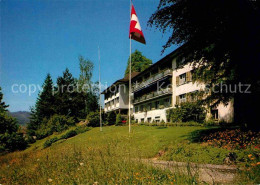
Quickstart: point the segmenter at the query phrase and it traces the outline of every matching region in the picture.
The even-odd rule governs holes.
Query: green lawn
[[[20,152],[16,152],[0,157],[0,184],[44,184],[48,183],[57,184],[92,184],[97,181],[100,184],[165,184],[184,184],[196,182],[196,178],[179,174],[173,174],[166,170],[162,171],[140,163],[135,159],[144,158],[152,158],[157,157],[158,159],[180,161],[186,161],[205,163],[222,164],[224,157],[229,151],[225,149],[216,148],[202,145],[198,143],[191,142],[190,138],[196,131],[206,129],[205,127],[169,127],[133,126],[131,135],[128,132],[128,127],[124,126],[120,127],[111,126],[103,128],[103,132],[99,132],[99,128],[94,128],[89,131],[66,140],[62,140],[45,149],[42,147],[46,139],[38,141],[25,151]],[[164,155],[158,156],[159,151]]]

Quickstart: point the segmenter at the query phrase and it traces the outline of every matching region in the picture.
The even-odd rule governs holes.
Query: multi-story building
[[[180,103],[190,101],[194,101],[192,94],[201,90],[205,88],[205,84],[193,83],[192,80],[192,73],[193,67],[190,63],[186,65],[181,68],[177,68],[177,57],[180,49],[177,49],[148,68],[134,77],[132,81],[133,83],[133,98],[134,112],[133,114],[136,122],[151,122],[153,121],[158,122],[163,121],[167,122],[170,121],[166,119],[166,109],[173,108]],[[232,122],[234,115],[233,105],[231,101],[228,105],[221,104],[217,107],[213,109],[212,108],[207,111],[207,118],[211,117],[217,121],[222,122]]]
[[[133,106],[133,115],[136,122],[158,122],[162,121],[169,122],[166,118],[166,110],[175,107],[182,102],[195,101],[194,98],[193,93],[205,89],[205,84],[196,82],[192,83],[192,75],[193,65],[188,64],[178,69],[179,60],[177,63],[177,59],[181,49],[179,48],[149,67],[140,73],[134,73],[132,76],[132,99],[131,106]],[[129,103],[128,98],[128,77],[126,77],[117,81],[103,92],[105,95],[105,112],[113,111],[127,113]],[[221,104],[216,107],[207,110],[207,118],[211,117],[217,121],[222,122],[232,122],[234,115],[233,103],[231,102],[226,105]],[[115,88],[114,91],[109,90]]]
[[[111,86],[107,87],[101,94],[104,94],[104,112],[108,112],[113,111],[124,115],[128,114],[129,104],[129,77],[128,75],[123,78],[114,82]],[[131,75],[132,79],[133,78],[139,73],[137,72],[133,72]]]

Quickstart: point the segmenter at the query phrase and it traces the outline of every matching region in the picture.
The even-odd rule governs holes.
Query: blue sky
[[[25,84],[22,88],[23,91],[26,85],[27,89],[30,84],[42,85],[47,73],[50,73],[55,84],[57,76],[61,76],[67,66],[75,78],[79,76],[79,69],[78,56],[82,55],[86,58],[90,59],[95,65],[93,76],[93,81],[98,81],[98,44],[100,48],[101,58],[101,82],[108,85],[112,83],[116,80],[123,77],[129,55],[129,41],[128,37],[129,27],[129,0],[112,0],[108,1],[100,0],[55,1],[51,0],[44,0],[40,1],[34,0],[22,0],[14,1],[0,0],[0,35],[1,39],[0,46],[0,85],[4,94],[4,100],[9,106],[9,111],[28,111],[30,106],[33,106],[38,95],[38,91],[30,95],[28,92],[24,93],[13,93],[11,89],[14,84],[20,85]],[[170,33],[163,34],[158,30],[147,27],[147,22],[152,13],[156,10],[159,0],[136,0],[133,1],[147,44],[145,45],[132,41],[132,52],[136,49],[140,50],[146,57],[152,59],[153,63],[157,61],[167,54],[174,50],[176,47],[168,48],[165,53],[161,55],[162,46],[165,44]],[[19,90],[15,85],[15,90]]]

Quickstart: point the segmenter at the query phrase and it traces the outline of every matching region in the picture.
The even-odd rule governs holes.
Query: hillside
[[[29,121],[30,119],[30,112],[24,111],[18,111],[16,112],[9,112],[9,114],[13,117],[17,119],[19,125],[25,126]]]
[[[0,182],[4,184],[108,184],[198,184],[198,175],[187,175],[165,169],[156,168],[140,162],[139,159],[145,159],[149,158],[163,160],[203,163],[219,164],[223,164],[223,158],[231,151],[224,148],[219,148],[203,145],[200,143],[192,142],[191,137],[194,137],[198,131],[205,131],[209,128],[197,126],[190,127],[186,126],[180,127],[133,126],[131,135],[128,132],[128,127],[124,126],[111,126],[103,128],[103,132],[99,132],[99,128],[92,128],[91,130],[68,139],[60,140],[44,150],[43,145],[46,140],[55,137],[60,138],[62,133],[56,134],[32,144],[31,147],[24,151],[11,153],[4,156],[0,156]],[[238,155],[248,157],[244,153],[236,150]],[[248,179],[243,179],[241,181],[250,184]],[[257,175],[250,175],[257,178]],[[191,168],[187,165],[187,169]],[[251,182],[259,182],[255,180]]]

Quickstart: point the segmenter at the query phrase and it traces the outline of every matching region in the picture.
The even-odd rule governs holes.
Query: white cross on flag
[[[130,38],[144,44],[146,44],[146,42],[142,31],[141,28],[138,18],[133,5],[132,4],[131,11],[131,18],[130,23],[129,38]]]

